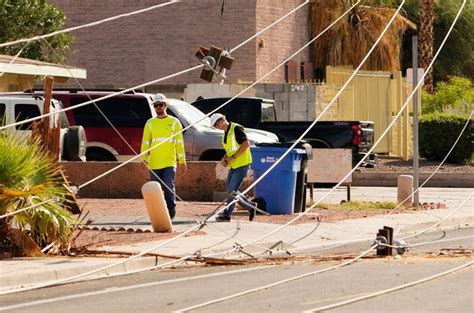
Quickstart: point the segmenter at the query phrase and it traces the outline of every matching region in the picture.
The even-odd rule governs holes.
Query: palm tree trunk
[[[420,67],[426,69],[433,58],[434,35],[433,32],[434,4],[434,0],[420,0],[420,7],[419,34],[419,61]],[[431,69],[425,77],[424,82],[424,89],[432,94],[433,91],[433,73]]]

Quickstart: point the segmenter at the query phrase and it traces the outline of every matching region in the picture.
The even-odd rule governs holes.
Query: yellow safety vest
[[[222,138],[222,143],[227,156],[230,157],[236,153],[240,147],[235,137],[235,131],[234,133],[235,128],[241,125],[234,123],[229,123],[229,130],[227,136],[227,142],[224,142],[225,134]],[[252,158],[250,148],[248,148],[239,156],[232,160],[229,165],[233,169],[248,165],[252,163]]]
[[[180,164],[186,164],[183,136],[180,132],[182,128],[181,124],[177,118],[170,116],[163,118],[152,118],[148,120],[144,128],[141,149],[142,153],[152,147],[160,145],[142,156],[142,160],[147,160],[151,169],[160,169],[168,167],[176,166],[176,160],[178,159]],[[168,138],[177,133],[180,133],[170,139]]]

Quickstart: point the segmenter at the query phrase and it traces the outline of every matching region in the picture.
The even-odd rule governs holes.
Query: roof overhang
[[[51,63],[45,62],[22,58],[15,58],[12,56],[4,55],[0,55],[0,73],[10,73],[24,75],[32,75],[49,76],[69,78],[87,79],[87,73],[85,69],[78,68],[70,66],[63,66]]]

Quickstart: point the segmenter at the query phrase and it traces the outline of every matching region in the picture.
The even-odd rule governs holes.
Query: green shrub
[[[474,91],[472,81],[468,78],[456,76],[451,76],[448,82],[439,82],[436,87],[435,92],[431,94],[423,92],[422,97],[423,109],[423,113],[443,112],[450,113],[469,114],[473,108],[474,102]]]
[[[18,249],[29,246],[26,242],[33,242],[39,249],[53,243],[59,248],[62,244],[67,244],[73,233],[74,228],[78,221],[64,206],[69,192],[64,185],[64,180],[60,174],[58,164],[54,163],[37,139],[33,139],[6,131],[0,138],[0,215],[19,211],[16,215],[0,219],[0,252],[14,252]],[[25,211],[20,210],[34,205],[39,205]],[[19,253],[29,253],[25,250]]]
[[[443,160],[459,135],[469,116],[443,113],[433,113],[420,116],[419,121],[419,146],[420,156],[427,158],[428,160],[439,161]],[[468,162],[472,158],[473,150],[473,128],[472,121],[472,117],[468,125],[461,138],[447,160],[454,163],[463,163]]]

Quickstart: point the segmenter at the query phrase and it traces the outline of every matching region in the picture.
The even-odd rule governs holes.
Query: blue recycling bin
[[[290,214],[294,213],[295,194],[297,174],[300,170],[302,157],[306,155],[306,151],[302,149],[292,149],[288,155],[269,173],[256,185],[254,193],[255,197],[260,197],[264,199],[266,203],[266,211],[271,214]],[[251,168],[255,173],[255,180],[262,176],[285,152],[288,148],[280,147],[256,146],[251,148],[253,162]]]

